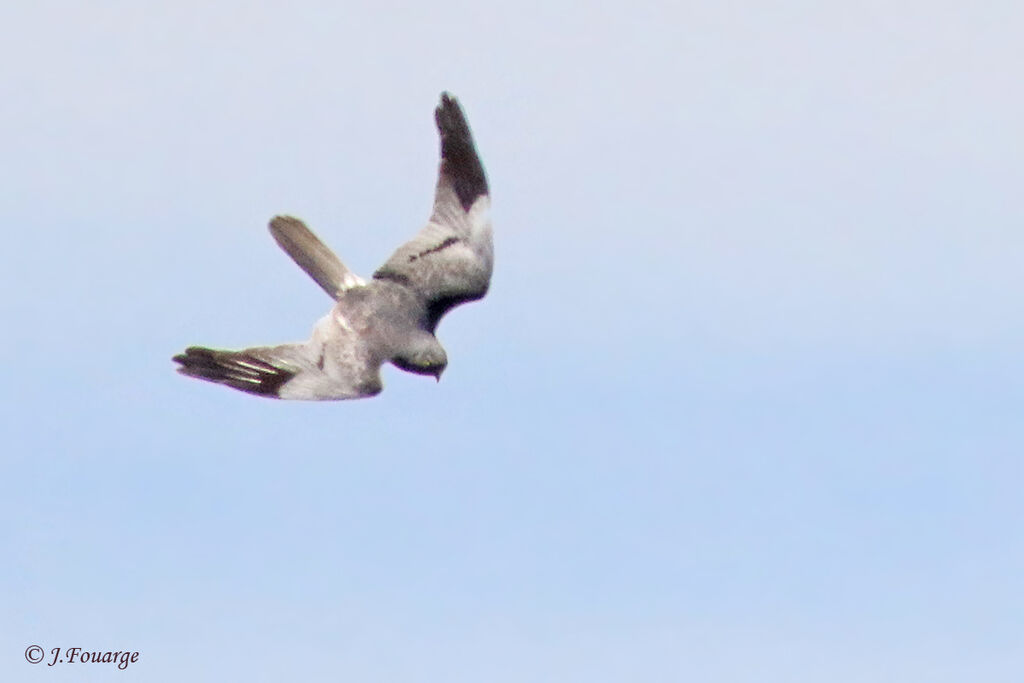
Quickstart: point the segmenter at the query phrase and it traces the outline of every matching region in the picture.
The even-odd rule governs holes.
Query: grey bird
[[[336,301],[330,312],[316,323],[309,341],[232,351],[193,346],[173,358],[182,374],[265,397],[307,400],[339,400],[374,396],[382,390],[380,368],[387,362],[412,373],[434,376],[438,381],[447,364],[447,355],[434,334],[440,319],[456,305],[482,298],[488,290],[493,267],[493,247],[488,184],[467,123],[456,98],[443,92],[434,115],[440,136],[440,165],[432,214],[425,227],[403,245],[367,281],[355,275],[299,219],[278,215],[270,223],[270,232],[285,252]]]

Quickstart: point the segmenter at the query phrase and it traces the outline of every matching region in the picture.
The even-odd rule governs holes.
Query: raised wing
[[[173,359],[180,364],[179,373],[254,394],[275,398],[305,400],[336,400],[375,396],[382,388],[379,370],[381,363],[348,324],[333,312],[318,322],[309,342],[250,348],[239,351],[216,350],[203,347],[190,347]]]
[[[334,299],[338,299],[342,292],[352,287],[366,285],[365,281],[347,268],[340,260],[301,220],[288,216],[277,216],[270,223],[269,228],[272,235],[282,249],[313,279]]]
[[[412,240],[401,246],[375,274],[374,278],[395,281],[412,288],[427,301],[429,313],[428,327],[433,330],[441,316],[457,304],[484,297],[489,286],[493,265],[492,231],[489,216],[489,197],[486,177],[464,115],[457,101],[447,93],[443,93],[435,114],[441,145],[441,160],[432,215],[427,224]]]

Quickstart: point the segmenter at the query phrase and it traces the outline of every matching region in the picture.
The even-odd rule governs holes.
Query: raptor
[[[440,164],[432,213],[425,227],[401,247],[367,280],[356,275],[300,220],[284,215],[270,221],[270,233],[286,253],[335,301],[331,311],[315,324],[309,341],[251,348],[235,351],[193,346],[174,357],[179,373],[257,395],[279,399],[335,400],[371,397],[382,391],[380,368],[387,362],[409,372],[439,378],[447,365],[447,355],[434,334],[440,320],[454,306],[483,298],[489,288],[493,267],[493,242],[489,211],[490,201],[487,180],[462,109],[455,98],[444,92],[434,114],[440,137]]]

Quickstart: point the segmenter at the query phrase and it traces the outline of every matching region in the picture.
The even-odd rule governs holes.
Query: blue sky
[[[1018,3],[660,3],[406,4],[368,3],[45,3],[0,8],[1,187],[3,356],[0,554],[0,679],[7,681],[205,680],[514,681],[1018,681],[1024,651],[1022,294],[1023,11]],[[331,302],[274,244],[264,226],[277,212],[302,216],[357,273],[368,274],[428,216],[438,155],[431,110],[445,88],[463,101],[492,185],[497,264],[486,300],[454,311],[438,329],[451,361],[441,384],[387,368],[384,393],[373,400],[325,404],[270,402],[176,376],[169,357],[191,343],[228,348],[303,339]],[[22,653],[29,646],[141,651],[128,675],[107,665],[28,665]]]

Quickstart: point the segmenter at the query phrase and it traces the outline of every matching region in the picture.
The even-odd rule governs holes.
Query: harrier
[[[374,396],[382,390],[380,367],[387,362],[413,373],[439,378],[447,365],[447,355],[434,334],[440,319],[456,305],[482,298],[488,290],[493,266],[493,248],[487,180],[464,115],[456,99],[444,92],[434,114],[440,136],[441,158],[432,215],[424,228],[396,251],[367,281],[355,275],[297,218],[278,216],[270,222],[270,232],[285,252],[336,301],[330,312],[316,323],[309,341],[233,351],[194,346],[174,357],[180,373],[257,395],[280,399],[337,400]]]

